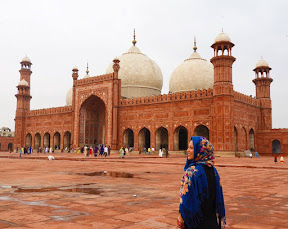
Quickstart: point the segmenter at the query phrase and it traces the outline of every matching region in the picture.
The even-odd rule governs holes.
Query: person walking
[[[108,147],[108,155],[110,158],[111,149],[110,144]]]
[[[160,148],[159,151],[159,157],[162,158],[163,154],[162,148]]]
[[[107,157],[108,155],[108,148],[105,144],[104,151],[104,156]]]
[[[226,222],[223,192],[220,180],[220,177],[217,170],[214,166],[214,147],[205,137],[196,136],[191,138],[187,151],[187,158],[184,170],[184,174],[181,181],[180,196],[179,215],[177,221],[177,228],[194,229],[192,228],[213,229],[225,227]]]
[[[277,158],[277,154],[275,154],[274,157],[274,163],[277,164],[278,164]]]
[[[283,152],[280,157],[280,163],[283,164],[284,162],[284,157]]]

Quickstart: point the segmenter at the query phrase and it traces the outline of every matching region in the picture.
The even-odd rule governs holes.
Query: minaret
[[[270,84],[271,84],[273,80],[270,76],[270,72],[271,68],[270,68],[268,63],[264,60],[262,59],[257,62],[256,67],[253,71],[255,72],[255,78],[253,81],[256,87],[256,98],[260,100],[261,117],[260,124],[260,129],[272,129],[272,113],[271,115],[272,110],[270,94]]]
[[[215,38],[215,43],[211,46],[214,50],[214,57],[210,60],[214,67],[214,78],[213,95],[217,96],[218,95],[233,95],[232,71],[232,66],[235,60],[236,60],[232,55],[232,48],[234,45],[231,41],[230,37],[226,34],[222,32]]]
[[[230,152],[234,152],[233,143],[234,124],[233,115],[233,104],[234,98],[232,76],[232,65],[236,59],[232,55],[232,49],[234,45],[231,41],[230,37],[222,31],[216,38],[214,44],[211,46],[214,50],[214,57],[210,60],[214,67],[214,73],[213,96],[213,105],[212,114],[213,116],[211,132],[211,139],[215,147],[215,151]]]
[[[17,99],[17,104],[15,120],[15,132],[14,143],[15,147],[20,147],[25,146],[25,138],[24,134],[25,124],[25,118],[26,114],[30,109],[30,101],[32,97],[31,98],[30,91],[30,77],[32,73],[31,68],[32,63],[31,63],[30,59],[26,56],[27,57],[24,57],[20,63],[21,65],[21,70],[19,70],[20,74],[20,81],[17,87],[18,90],[16,95],[15,95]]]

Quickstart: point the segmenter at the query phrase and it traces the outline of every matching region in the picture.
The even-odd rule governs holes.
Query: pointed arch
[[[32,136],[29,132],[26,136],[25,143],[25,147],[32,147]]]
[[[39,149],[40,146],[41,148],[41,137],[40,133],[36,133],[34,137],[34,149]]]
[[[68,131],[66,131],[64,135],[64,149],[69,148],[70,148],[71,142],[71,133]]]
[[[150,130],[145,127],[143,128],[139,131],[139,148],[150,148],[150,139],[151,133],[150,135]]]
[[[126,146],[130,147],[134,147],[134,133],[132,129],[128,128],[123,132],[123,146],[126,147]]]
[[[13,151],[13,143],[8,143],[8,149],[9,151]]]
[[[55,132],[53,138],[54,146],[53,144],[54,149],[60,149],[61,137],[60,133],[59,132]]]
[[[209,131],[208,127],[205,127],[207,126],[200,124],[202,125],[198,125],[194,130],[193,136],[200,136],[204,137],[209,140]]]
[[[50,148],[51,147],[50,142],[50,134],[51,133],[47,132],[45,133],[43,139],[44,137],[44,142],[43,145],[44,143],[43,147],[46,147]]]
[[[249,148],[251,151],[255,151],[255,134],[253,129],[251,128],[249,132]]]
[[[99,97],[95,95],[91,95],[82,103],[80,108],[79,129],[79,146],[89,145],[100,144],[105,144],[106,140],[106,106],[103,100]]]
[[[156,150],[160,150],[159,149],[164,147],[164,148],[168,149],[168,143],[169,145],[168,138],[169,140],[168,134],[168,130],[166,128],[162,127],[161,127],[156,130]]]
[[[174,149],[177,150],[186,150],[188,146],[188,130],[183,126],[178,126],[174,131]]]
[[[272,141],[272,152],[273,154],[278,153],[280,154],[281,152],[281,144],[279,140],[277,139],[276,139]]]
[[[247,150],[247,133],[245,128],[244,125],[241,129],[241,133],[242,137],[241,136],[242,142],[241,140],[242,146],[242,150]]]
[[[236,153],[238,150],[238,132],[236,127],[234,125],[234,149]]]

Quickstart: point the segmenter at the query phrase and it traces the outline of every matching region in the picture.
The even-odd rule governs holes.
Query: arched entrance
[[[274,141],[273,139],[272,146],[272,151],[273,155],[275,153],[281,153],[281,144],[279,140],[275,139]]]
[[[202,125],[199,125],[195,128],[194,133],[193,135],[196,136],[200,136],[204,137],[209,140],[209,130],[206,126]]]
[[[238,150],[238,133],[236,128],[234,125],[234,149],[236,153]]]
[[[65,149],[68,148],[66,149],[70,148],[71,142],[71,134],[68,130],[66,133],[65,131],[64,138],[64,149]]]
[[[156,150],[159,150],[161,146],[161,148],[166,148],[167,150],[168,146],[168,130],[166,128],[162,127],[161,127],[157,129],[156,134]]]
[[[8,143],[8,150],[11,151],[13,150],[13,143]]]
[[[255,137],[254,130],[252,129],[250,129],[249,134],[249,148],[251,151],[255,151]]]
[[[29,132],[26,136],[25,145],[27,147],[32,147],[32,136]]]
[[[174,149],[177,150],[186,150],[188,146],[188,132],[186,128],[182,126],[180,126],[176,128],[174,132]]]
[[[130,147],[134,147],[134,132],[129,128],[125,130],[123,134],[123,146],[126,147],[126,146]]]
[[[243,126],[241,129],[242,131],[242,135],[241,133],[242,137],[241,140],[242,138],[241,144],[242,142],[242,150],[247,150],[247,133],[245,128]]]
[[[34,147],[35,149],[39,149],[39,148],[41,145],[41,135],[38,133],[37,132],[34,138]]]
[[[53,139],[54,143],[54,147],[53,145],[54,149],[60,149],[60,142],[61,136],[59,132],[56,132],[54,135]]]
[[[139,148],[146,148],[146,149],[150,148],[150,131],[146,128],[142,128],[139,132]]]
[[[50,148],[50,135],[47,131],[44,135],[44,143],[43,147],[47,147]]]
[[[80,118],[79,122],[80,127],[79,144],[80,146],[89,145],[91,146],[95,144],[105,144],[106,122],[106,110],[104,102],[98,97],[94,95],[92,95],[81,105],[80,112]]]

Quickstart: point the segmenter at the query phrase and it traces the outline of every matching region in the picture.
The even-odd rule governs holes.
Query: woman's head
[[[187,153],[187,161],[184,170],[185,170],[192,164],[199,163],[203,163],[205,164],[209,162],[213,162],[214,158],[214,148],[212,144],[206,138],[199,136],[192,136],[188,146]]]

